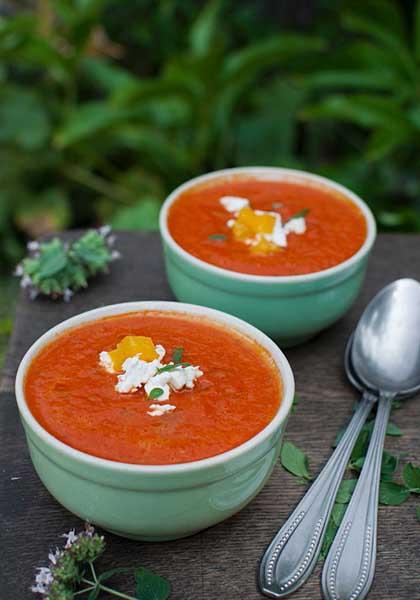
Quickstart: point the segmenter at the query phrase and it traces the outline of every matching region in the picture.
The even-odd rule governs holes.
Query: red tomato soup
[[[367,225],[365,218],[358,206],[345,196],[321,183],[309,183],[302,180],[271,181],[239,176],[233,176],[199,184],[181,193],[170,207],[168,218],[169,231],[176,242],[190,254],[208,263],[236,272],[267,276],[308,274],[332,267],[346,260],[358,251],[366,239]],[[236,196],[248,199],[252,209],[280,214],[283,225],[292,217],[304,213],[306,229],[303,234],[290,233],[287,237],[287,247],[278,248],[273,252],[253,252],[247,244],[233,237],[232,223],[227,223],[232,217],[219,200],[226,196]]]
[[[254,341],[238,332],[221,326],[210,320],[178,313],[147,311],[109,317],[76,327],[60,335],[44,347],[31,362],[25,380],[25,396],[33,416],[52,435],[72,447],[92,455],[121,462],[148,465],[182,463],[214,456],[236,447],[257,434],[271,421],[278,410],[282,395],[282,383],[273,360],[267,351]],[[118,374],[108,372],[98,363],[99,352],[112,350],[127,335],[148,336],[167,350],[163,362],[168,363],[175,348],[183,347],[182,361],[199,366],[203,374],[195,383],[195,388],[172,391],[168,402],[177,408],[158,417],[148,415],[152,401],[142,388],[130,393],[118,393],[115,388]]]

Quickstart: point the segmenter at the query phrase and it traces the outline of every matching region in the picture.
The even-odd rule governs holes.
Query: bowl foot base
[[[199,530],[194,531],[184,534],[170,536],[161,535],[163,536],[150,536],[139,534],[140,535],[133,534],[135,535],[106,528],[105,529],[109,532],[120,537],[127,538],[133,540],[151,542],[159,542],[170,541],[192,536],[196,534]]]

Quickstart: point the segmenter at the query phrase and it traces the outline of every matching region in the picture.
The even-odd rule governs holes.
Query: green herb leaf
[[[183,347],[175,347],[172,353],[172,361],[175,363],[180,363],[182,360],[184,349]]]
[[[293,413],[295,412],[298,404],[300,400],[299,396],[296,394],[295,393],[292,404],[291,411]]]
[[[395,424],[391,422],[390,421],[387,427],[386,434],[386,435],[393,436],[401,436],[404,434],[403,433],[399,427]]]
[[[381,481],[391,480],[398,466],[399,461],[398,457],[395,456],[385,451],[384,451],[382,456],[381,473]]]
[[[331,516],[337,528],[340,526],[342,520],[347,509],[346,505],[344,504],[340,504],[336,503],[333,507],[332,511]]]
[[[165,372],[174,370],[179,367],[184,367],[191,366],[191,363],[185,362],[180,362],[182,363],[170,364],[166,365],[162,367],[157,370],[157,374]]]
[[[347,504],[350,500],[358,479],[347,479],[342,481],[337,494],[335,503],[340,504]]]
[[[306,481],[311,479],[308,468],[308,458],[304,452],[302,451],[290,441],[285,441],[282,447],[281,454],[281,463],[284,468],[295,476],[304,478]]]
[[[396,506],[402,504],[409,497],[410,491],[404,486],[394,482],[388,481],[382,481],[380,485],[379,496],[379,500],[380,504]]]
[[[136,587],[136,596],[141,600],[167,600],[170,593],[170,585],[168,581],[145,568],[141,567],[135,571]]]
[[[420,467],[417,467],[410,462],[405,465],[403,471],[403,478],[404,482],[411,492],[420,493]]]
[[[165,391],[161,388],[158,387],[154,388],[153,388],[150,393],[149,396],[150,399],[155,399],[161,397],[164,392]]]
[[[285,219],[285,223],[286,223],[294,219],[305,217],[309,213],[309,209],[307,208],[305,208],[300,211],[294,214],[286,220]]]
[[[331,515],[328,523],[323,541],[321,548],[320,555],[320,559],[325,559],[336,534],[338,527]]]
[[[215,233],[217,234],[210,234],[208,237],[208,239],[218,241],[224,241],[227,239],[227,235],[225,234],[219,234]]]
[[[364,428],[359,435],[356,443],[352,452],[350,462],[353,464],[359,459],[366,455],[367,448],[369,440],[369,430]]]

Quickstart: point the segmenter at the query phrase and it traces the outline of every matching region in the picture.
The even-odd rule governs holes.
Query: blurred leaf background
[[[356,191],[370,204],[383,231],[420,231],[420,2],[381,0],[296,1],[172,0],[42,0],[23,4],[0,0],[0,264],[1,270],[0,341],[10,329],[9,305],[15,289],[8,277],[13,265],[23,256],[26,239],[70,227],[84,227],[109,222],[117,228],[155,230],[160,204],[171,189],[194,175],[219,168],[255,164],[303,168],[331,177]]]

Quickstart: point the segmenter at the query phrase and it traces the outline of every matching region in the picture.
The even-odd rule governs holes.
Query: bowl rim
[[[231,280],[261,283],[302,283],[323,279],[341,272],[352,266],[364,257],[371,249],[376,237],[376,222],[370,209],[360,197],[346,187],[327,178],[313,173],[302,170],[279,167],[251,166],[225,169],[211,172],[195,177],[185,182],[173,190],[165,200],[161,208],[159,216],[159,227],[162,238],[170,248],[193,266],[213,274]],[[273,177],[277,180],[308,181],[339,192],[359,207],[365,218],[367,229],[367,235],[362,245],[356,253],[344,261],[332,267],[311,273],[294,275],[263,275],[243,273],[223,268],[207,262],[194,256],[177,243],[170,233],[167,220],[170,207],[181,193],[198,184],[214,179],[235,175],[250,175],[256,178],[265,179]]]
[[[168,301],[137,301],[109,305],[80,313],[61,322],[48,330],[34,342],[26,352],[19,365],[15,383],[16,399],[21,417],[32,431],[55,450],[79,462],[97,467],[126,473],[154,475],[192,473],[220,465],[243,455],[267,440],[287,419],[293,402],[295,386],[292,370],[286,357],[277,345],[265,334],[253,326],[238,318],[218,310],[191,304]],[[152,311],[162,311],[201,316],[229,326],[253,339],[267,350],[273,359],[282,380],[283,388],[283,397],[278,410],[274,417],[263,429],[250,439],[228,451],[203,459],[183,463],[159,465],[145,465],[120,462],[95,456],[74,448],[49,433],[33,416],[26,402],[24,391],[24,384],[26,372],[31,361],[44,346],[63,332],[79,325],[111,316],[133,312]]]

